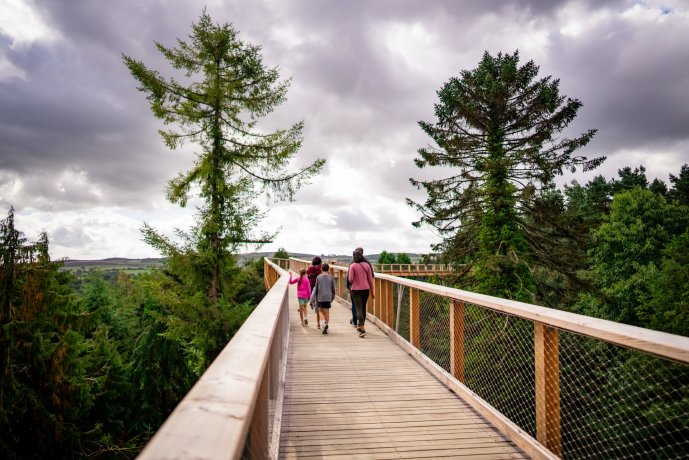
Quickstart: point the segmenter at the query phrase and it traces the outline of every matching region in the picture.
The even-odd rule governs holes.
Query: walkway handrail
[[[689,338],[525,303],[503,299],[375,272],[376,298],[369,305],[369,315],[388,335],[530,455],[537,458],[568,457],[576,458],[644,455],[662,457],[689,454],[689,406],[686,401],[689,383]],[[339,297],[346,299],[346,267],[335,265],[331,267]],[[297,272],[311,264],[307,261],[290,257],[290,268]],[[641,433],[654,438],[639,440]],[[640,442],[649,450],[638,451]],[[651,386],[655,393],[647,394]]]
[[[378,272],[389,273],[387,272],[418,274],[422,276],[429,273],[433,274],[437,273],[442,274],[446,274],[452,272],[452,267],[447,264],[411,264],[389,263],[372,263],[374,270]]]
[[[376,277],[423,291],[432,293],[456,300],[481,306],[560,329],[600,339],[604,341],[684,363],[689,363],[689,337],[685,337],[587,316],[521,302],[499,298],[448,287],[377,273]]]
[[[289,339],[288,294],[289,283],[285,271],[271,261],[264,260],[264,276],[268,292],[231,340],[175,409],[138,457],[140,459],[202,459],[277,458],[281,424],[287,350]]]

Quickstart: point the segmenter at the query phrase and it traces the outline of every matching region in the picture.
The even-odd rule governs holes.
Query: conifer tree
[[[646,169],[644,166],[640,166],[633,169],[627,166],[618,170],[619,179],[614,179],[610,182],[611,194],[614,195],[618,193],[636,188],[647,189],[649,185],[646,175]]]
[[[590,130],[575,138],[557,137],[575,117],[582,103],[559,94],[559,80],[550,77],[538,78],[539,68],[532,61],[520,66],[518,53],[493,56],[486,52],[476,69],[462,71],[459,77],[452,78],[438,91],[439,101],[435,106],[436,122],[420,121],[420,126],[432,139],[436,145],[419,149],[415,163],[420,168],[435,166],[452,168],[450,177],[433,180],[410,180],[412,184],[425,190],[427,197],[424,203],[407,200],[422,216],[414,225],[428,224],[436,229],[444,240],[433,249],[443,252],[446,260],[460,266],[460,275],[470,275],[471,281],[463,280],[472,288],[488,294],[514,299],[531,300],[535,289],[530,264],[547,236],[528,220],[539,194],[552,188],[554,178],[567,169],[574,170],[580,166],[585,170],[596,168],[605,158],[588,159],[573,154],[576,150],[586,145],[596,133]]]
[[[274,253],[273,258],[284,259],[289,259],[289,254],[285,249],[281,247]]]
[[[393,264],[397,262],[395,255],[392,253],[390,253],[385,250],[383,250],[380,254],[378,259],[378,263],[381,264]]]
[[[681,168],[680,172],[677,177],[672,174],[671,173],[669,178],[672,185],[672,189],[668,193],[670,199],[684,205],[689,205],[689,164],[684,164]]]
[[[160,131],[166,145],[173,149],[186,142],[194,143],[199,149],[194,167],[169,181],[166,197],[173,203],[186,206],[193,186],[197,186],[205,204],[199,212],[198,225],[188,237],[192,247],[180,248],[148,226],[143,229],[147,241],[169,257],[193,254],[191,260],[194,266],[186,271],[204,285],[210,302],[215,304],[224,291],[222,284],[233,264],[230,254],[244,243],[266,243],[274,236],[266,233],[255,235],[257,224],[262,216],[252,201],[260,191],[279,199],[292,199],[294,192],[322,168],[324,161],[320,159],[299,171],[288,173],[284,171],[302,143],[303,121],[288,128],[266,133],[257,128],[257,122],[285,100],[289,81],[279,81],[278,68],[267,68],[263,63],[260,47],[240,40],[237,31],[229,24],[214,24],[205,10],[193,27],[188,41],[178,40],[176,47],[167,47],[156,41],[156,47],[173,68],[182,71],[187,81],[165,76],[142,63],[123,54],[123,60],[149,101],[153,114],[167,125],[176,125],[176,129]]]
[[[86,346],[83,336],[77,330],[78,306],[69,294],[68,275],[59,271],[62,262],[50,262],[47,235],[43,233],[36,242],[29,242],[14,225],[14,210],[10,209],[7,217],[0,221],[0,298],[2,305],[0,316],[0,458],[74,458],[82,447],[79,423],[92,404],[91,381],[85,378],[89,361],[82,356]]]
[[[404,253],[398,253],[396,257],[396,262],[399,264],[410,264],[412,263],[411,259],[408,254]]]

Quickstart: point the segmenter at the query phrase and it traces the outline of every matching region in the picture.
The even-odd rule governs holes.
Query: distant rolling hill
[[[63,262],[66,269],[89,269],[91,268],[114,269],[142,270],[152,266],[160,266],[165,262],[166,258],[147,258],[135,259],[116,257],[97,260],[88,260],[68,259]],[[239,255],[240,260],[254,259],[264,257],[272,257],[275,252],[255,252]],[[335,260],[344,263],[351,261],[351,255],[342,255],[328,254],[330,255],[319,255],[325,261]],[[316,254],[296,253],[289,253],[291,257],[307,260],[311,260]],[[377,262],[379,254],[366,255],[371,262]],[[408,254],[410,258],[414,261],[421,257],[419,254]]]
[[[149,267],[162,265],[166,259],[162,258],[150,258],[134,259],[113,257],[99,260],[88,260],[68,259],[64,261],[64,267],[68,269],[87,268],[120,269],[145,269]]]

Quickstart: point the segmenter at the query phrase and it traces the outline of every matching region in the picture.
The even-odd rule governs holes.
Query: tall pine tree
[[[172,77],[167,78],[139,61],[123,55],[123,60],[147,97],[154,115],[166,124],[174,124],[178,129],[160,131],[165,143],[171,150],[186,142],[194,143],[200,149],[194,168],[169,181],[166,197],[173,203],[186,206],[193,185],[197,185],[205,204],[199,212],[198,225],[188,237],[192,247],[180,248],[148,226],[143,228],[147,241],[169,257],[191,262],[185,271],[192,281],[205,285],[208,299],[213,305],[227,290],[223,281],[232,278],[231,271],[234,264],[231,255],[241,244],[268,242],[273,235],[253,233],[262,215],[252,201],[261,190],[282,199],[291,199],[295,191],[322,168],[324,161],[320,159],[299,171],[288,173],[284,171],[302,143],[303,121],[288,128],[265,133],[257,129],[257,122],[285,100],[289,81],[279,81],[278,68],[265,68],[259,47],[240,40],[237,31],[229,24],[214,24],[205,10],[197,23],[193,24],[189,41],[178,40],[176,47],[168,47],[156,42],[156,46],[172,67],[183,72],[187,80],[186,84]]]
[[[434,180],[410,180],[412,184],[425,190],[427,197],[424,203],[406,200],[421,213],[421,219],[413,225],[429,224],[439,232],[444,240],[433,249],[443,252],[446,260],[458,265],[465,285],[481,292],[512,299],[532,300],[535,289],[532,270],[532,263],[548,263],[548,257],[542,250],[550,235],[530,220],[541,192],[552,188],[554,178],[566,169],[575,170],[579,165],[585,170],[596,168],[605,158],[588,159],[572,154],[591,140],[596,130],[591,130],[575,138],[558,138],[559,134],[576,116],[582,102],[559,95],[559,80],[550,77],[538,78],[539,68],[532,61],[520,66],[518,53],[493,56],[486,52],[476,69],[462,71],[459,77],[452,78],[438,91],[439,101],[435,106],[436,121],[418,123],[436,144],[419,150],[419,157],[415,161],[418,167],[438,166],[452,168],[450,177]]]

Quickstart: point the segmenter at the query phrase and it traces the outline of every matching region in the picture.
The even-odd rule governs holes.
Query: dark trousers
[[[356,307],[357,326],[364,326],[366,317],[366,305],[369,295],[369,289],[365,290],[352,290],[351,292],[352,300]]]
[[[352,313],[352,324],[356,325],[357,323],[357,311],[352,295],[350,290],[351,309]]]

